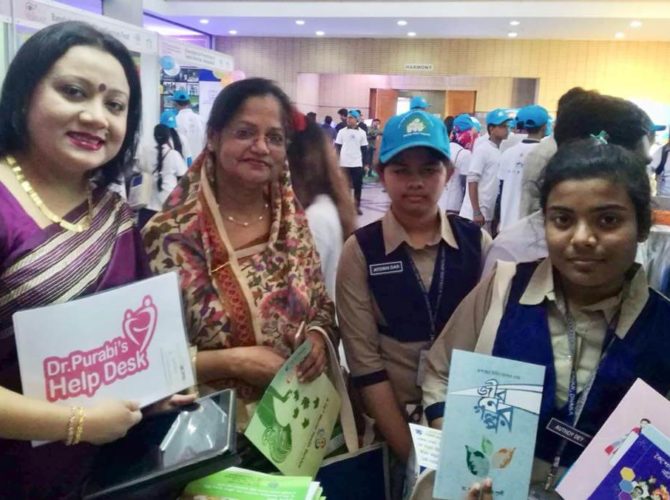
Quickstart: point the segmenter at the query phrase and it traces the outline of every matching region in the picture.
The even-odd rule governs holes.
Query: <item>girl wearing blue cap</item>
[[[473,223],[454,215],[445,216],[440,210],[437,203],[453,170],[449,157],[449,144],[444,123],[420,109],[390,119],[385,128],[380,150],[379,174],[391,200],[391,207],[382,219],[360,229],[345,243],[338,271],[336,291],[338,314],[345,351],[352,375],[353,384],[360,390],[365,410],[375,421],[381,437],[387,441],[399,464],[407,462],[411,447],[408,414],[421,419],[420,403],[424,356],[457,305],[479,280],[483,258],[491,238]],[[394,488],[394,498],[401,493],[402,480]]]

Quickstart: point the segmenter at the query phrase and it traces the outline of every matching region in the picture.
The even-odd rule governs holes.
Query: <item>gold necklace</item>
[[[20,166],[12,155],[8,155],[5,160],[10,167],[16,179],[22,188],[44,216],[52,222],[57,224],[64,229],[78,233],[82,232],[90,227],[92,220],[92,193],[89,185],[87,192],[88,213],[85,221],[73,224],[65,220],[50,210],[35,191],[30,183],[26,178]]]
[[[236,220],[233,216],[229,215],[226,215],[226,219],[231,222],[235,224],[239,225],[243,227],[247,227],[251,224],[257,222],[259,222],[263,220],[265,214],[261,214],[263,215],[258,216],[257,220],[250,222],[240,221]],[[270,204],[266,203],[264,205],[264,211],[268,209],[269,205]]]

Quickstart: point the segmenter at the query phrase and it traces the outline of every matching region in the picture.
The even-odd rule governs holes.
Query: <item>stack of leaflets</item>
[[[469,352],[455,350],[452,356],[436,480],[433,495],[437,499],[462,500],[472,484],[489,477],[493,480],[494,496],[514,500],[527,500],[541,402],[545,369],[541,366]]]
[[[670,402],[644,382],[638,379],[557,487],[557,491],[565,500],[581,500],[586,498],[601,499],[614,498],[624,500],[632,498],[670,500],[670,441],[667,437],[670,433]]]
[[[272,475],[235,467],[231,467],[225,470],[192,482],[186,487],[180,500],[194,500],[199,499],[220,500],[325,500],[322,489],[319,483],[306,476],[292,476]]]

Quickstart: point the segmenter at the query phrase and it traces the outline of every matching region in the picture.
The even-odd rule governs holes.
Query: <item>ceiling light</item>
[[[325,34],[325,32],[320,30],[315,32],[316,36],[324,36]]]
[[[198,21],[202,24],[205,25],[209,23],[209,19],[203,18]]]
[[[237,30],[229,30],[228,34],[229,33],[231,35],[237,35],[238,31],[237,33]]]
[[[406,20],[398,20],[397,23],[398,26],[406,26],[408,24]]]
[[[414,32],[408,32],[407,35],[409,37],[415,37],[416,35],[416,33]]]
[[[301,26],[305,24],[305,21],[301,19],[299,19],[295,21],[296,26],[297,25],[300,25]]]
[[[643,23],[641,21],[637,20],[633,20],[632,22],[631,20],[630,26],[631,28],[635,28],[636,29],[641,27]]]
[[[614,35],[616,39],[623,39],[625,36],[626,35],[622,32],[618,32]]]
[[[516,32],[509,32],[507,36],[510,38],[516,38],[518,35],[518,33]]]
[[[509,24],[512,26],[519,26],[520,24],[520,22],[516,20],[511,20]]]

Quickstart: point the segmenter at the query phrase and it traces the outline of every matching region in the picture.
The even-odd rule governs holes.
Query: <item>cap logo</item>
[[[407,135],[408,134],[417,133],[421,133],[426,129],[426,125],[420,118],[416,118],[410,122],[409,123],[406,128]]]

